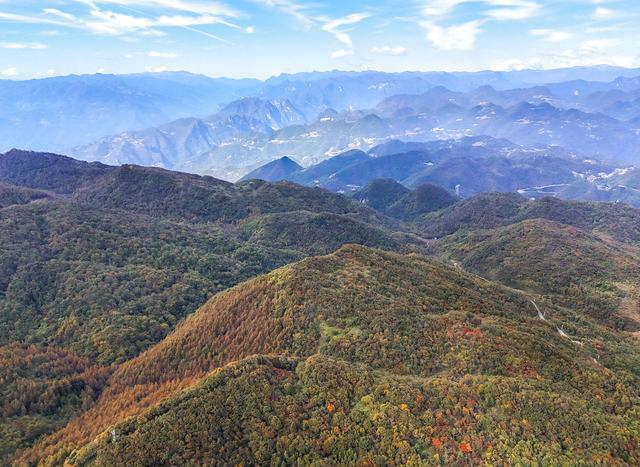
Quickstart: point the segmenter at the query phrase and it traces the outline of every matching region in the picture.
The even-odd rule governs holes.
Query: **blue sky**
[[[372,0],[242,0],[224,1],[188,0],[0,0],[0,78],[22,79],[76,73],[123,73],[166,70],[184,70],[215,76],[263,78],[285,72],[338,69],[398,71],[409,70],[461,70],[541,68],[603,64],[640,67],[640,0]]]

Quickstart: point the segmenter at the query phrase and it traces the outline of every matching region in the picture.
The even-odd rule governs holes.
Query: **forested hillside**
[[[13,151],[0,157],[0,282],[0,347],[3,373],[14,376],[1,380],[0,400],[5,416],[0,423],[0,444],[7,446],[4,456],[63,423],[79,411],[89,407],[102,388],[103,376],[111,371],[111,365],[126,361],[165,337],[184,318],[218,292],[257,275],[312,254],[327,254],[347,242],[399,250],[409,248],[406,238],[392,235],[400,224],[342,196],[286,183],[271,184],[254,182],[236,186],[215,179],[131,166],[117,168],[82,162],[56,155]],[[60,363],[47,360],[58,355],[66,356]]]
[[[585,317],[545,301],[534,305],[532,298],[416,255],[402,256],[357,246],[348,246],[329,256],[308,259],[258,278],[216,296],[162,342],[116,371],[95,406],[59,433],[42,441],[22,459],[35,459],[50,453],[49,462],[65,461],[78,465],[189,463],[213,460],[218,463],[321,462],[391,462],[474,463],[511,460],[542,462],[634,463],[638,458],[638,350],[632,337],[621,337]],[[144,414],[106,429],[125,415],[135,414],[168,396],[168,400]],[[574,335],[568,339],[555,329],[561,327]],[[275,354],[281,357],[249,357],[256,354]],[[537,314],[536,305],[544,309],[544,320]]]
[[[433,184],[410,191],[392,180],[376,180],[350,197],[288,182],[245,181],[238,184],[160,169],[83,163],[57,155],[13,151],[0,157],[0,405],[0,455],[5,462],[84,465],[215,463],[421,463],[468,464],[511,462],[542,463],[631,464],[639,462],[639,314],[640,210],[621,204],[571,202],[548,198],[533,201],[516,194],[492,193],[461,199]]]

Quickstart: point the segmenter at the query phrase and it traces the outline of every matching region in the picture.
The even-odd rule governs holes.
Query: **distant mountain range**
[[[466,73],[410,72],[405,73],[345,72],[305,73],[275,77],[265,81],[212,78],[180,72],[152,73],[132,75],[97,75],[71,76],[25,81],[0,80],[0,151],[16,147],[36,150],[67,151],[73,147],[86,145],[107,136],[153,128],[184,118],[200,118],[212,115],[233,101],[249,97],[272,101],[289,102],[306,123],[312,123],[326,110],[332,109],[339,113],[356,109],[374,109],[382,100],[399,95],[420,95],[434,88],[445,87],[457,93],[472,93],[479,88],[494,89],[489,94],[515,89],[545,86],[546,91],[584,111],[600,111],[621,120],[632,120],[639,117],[638,107],[637,81],[632,77],[640,75],[640,70],[609,67],[582,67],[562,70]],[[207,149],[213,152],[208,163],[204,160],[189,170],[203,172],[208,169],[216,170],[225,157],[225,151],[215,152],[219,139],[208,140]],[[175,154],[165,147],[152,159],[169,167],[188,167],[181,153]],[[497,98],[496,105],[508,107],[526,99],[517,91],[510,91],[505,97]],[[118,149],[114,142],[113,158],[134,163],[134,153]],[[89,157],[98,158],[109,154],[108,143],[104,141],[102,151],[87,151]],[[187,159],[201,155],[202,146],[195,144]],[[263,161],[283,155],[276,150],[267,151]],[[234,115],[252,113],[249,109],[236,108]],[[357,134],[344,144],[356,144]],[[186,125],[177,121],[177,127]],[[379,136],[368,134],[367,138]],[[148,150],[153,152],[153,143]]]
[[[208,115],[219,109],[221,105],[245,95],[257,82],[253,80],[212,79],[207,77],[185,73],[149,73],[133,75],[96,75],[70,76],[24,81],[0,80],[0,151],[16,147],[37,150],[59,151],[90,142],[104,136],[130,130],[140,130],[185,117]]]
[[[384,177],[413,189],[425,184],[436,184],[459,196],[466,197],[485,192],[517,192],[529,198],[539,198],[549,196],[578,200],[620,202],[640,206],[640,170],[632,166],[622,166],[584,158],[558,147],[527,147],[488,137],[465,137],[460,139],[417,143],[393,141],[377,146],[367,152],[351,150],[307,168],[297,168],[288,157],[270,163],[248,174],[243,179],[257,178],[271,181],[288,180],[310,186],[319,186],[333,191],[356,194],[366,190],[366,185]],[[287,170],[271,170],[286,165]]]
[[[454,91],[433,83],[434,76],[403,74],[356,73],[314,76],[315,81],[266,81],[263,88],[250,90],[263,97],[244,98],[230,103],[210,117],[180,119],[155,128],[109,136],[69,151],[74,157],[114,164],[131,163],[156,166],[236,180],[265,163],[287,155],[306,167],[351,149],[367,150],[394,139],[420,142],[469,136],[488,136],[507,139],[522,145],[564,146],[582,157],[628,164],[636,161],[640,155],[640,79],[621,77],[609,82],[573,81],[523,88],[499,89],[486,84],[469,90]],[[459,75],[453,82],[448,74],[440,78],[461,88]],[[379,83],[383,79],[391,80],[384,86]],[[337,99],[336,87],[344,98]],[[407,89],[421,92],[416,94],[406,93]]]

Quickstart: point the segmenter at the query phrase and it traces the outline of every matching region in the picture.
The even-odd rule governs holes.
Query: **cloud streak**
[[[238,15],[234,10],[216,2],[198,3],[178,0],[74,0],[74,2],[88,7],[88,13],[82,16],[55,8],[44,8],[40,14],[23,15],[5,12],[0,12],[0,21],[33,24],[53,25],[63,27],[84,30],[94,34],[115,36],[136,33],[148,35],[154,34],[159,35],[157,29],[168,28],[182,28],[217,40],[226,41],[218,36],[195,28],[196,26],[223,25],[237,30],[241,27],[230,21]],[[148,15],[132,7],[158,8],[180,12],[177,14],[164,14]],[[105,4],[113,5],[126,9],[129,13],[124,13],[101,8]]]
[[[477,37],[482,31],[481,26],[490,21],[518,21],[532,18],[540,13],[541,7],[537,2],[530,0],[431,0],[420,10],[423,18],[418,24],[425,30],[427,38],[436,48],[443,50],[472,50],[475,46]],[[459,7],[470,3],[481,3],[484,8],[477,19],[458,24],[444,26],[440,24],[442,20],[448,17]]]
[[[28,43],[6,42],[0,42],[0,49],[13,49],[17,50],[24,49],[31,49],[33,50],[46,49],[49,47],[45,44],[39,43]]]
[[[352,39],[346,31],[341,28],[358,23],[370,17],[370,15],[366,13],[354,13],[341,18],[333,19],[326,22],[322,25],[321,29],[335,36],[336,39],[348,47],[353,47]]]
[[[396,46],[394,47],[386,45],[381,47],[373,47],[370,51],[375,54],[387,55],[394,56],[400,56],[407,55],[407,49],[402,46]]]

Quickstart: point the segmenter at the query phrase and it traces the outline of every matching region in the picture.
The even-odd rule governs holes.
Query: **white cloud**
[[[48,15],[56,16],[65,20],[73,22],[77,21],[77,19],[75,15],[68,13],[62,11],[54,8],[45,8],[42,12]]]
[[[617,46],[621,42],[617,39],[613,38],[606,39],[597,39],[589,40],[582,42],[581,47],[582,50],[593,52],[602,52]]]
[[[353,55],[354,54],[353,50],[349,49],[350,50],[343,49],[339,49],[331,54],[331,58],[336,59],[348,57]]]
[[[502,21],[521,20],[530,18],[535,16],[541,11],[541,6],[535,2],[526,0],[487,0],[487,3],[498,8],[491,9],[484,13],[485,15],[495,20]]]
[[[593,12],[591,16],[593,20],[609,20],[614,19],[618,17],[618,13],[614,10],[608,8],[602,7],[597,7]]]
[[[160,73],[165,72],[170,70],[165,66],[158,66],[156,67],[152,66],[148,66],[144,68],[146,72],[155,73]]]
[[[252,34],[255,33],[255,27],[251,26],[249,26],[245,28],[245,32],[248,34]]]
[[[354,13],[341,18],[331,20],[322,25],[322,30],[329,33],[333,34],[337,40],[349,47],[353,46],[351,38],[348,33],[340,29],[344,26],[353,25],[371,16],[365,13]]]
[[[44,8],[41,15],[24,15],[0,12],[0,21],[7,21],[32,24],[47,24],[71,28],[86,30],[95,34],[112,35],[123,35],[133,33],[138,33],[144,35],[163,35],[156,28],[167,28],[178,27],[226,42],[221,38],[213,34],[193,28],[197,26],[221,24],[238,30],[239,26],[228,20],[237,16],[234,10],[216,2],[195,2],[179,0],[73,0],[88,7],[90,11],[85,15],[81,16],[53,8]],[[177,10],[184,14],[148,16],[143,12],[130,8],[133,6]],[[132,12],[133,14],[112,11],[100,8],[100,4],[114,4]]]
[[[99,4],[118,5],[130,8],[135,8],[164,9],[191,13],[199,15],[210,15],[228,17],[232,18],[239,16],[239,13],[225,4],[210,0],[199,2],[184,0],[75,0],[76,2],[84,4],[97,9]]]
[[[253,2],[267,7],[274,8],[285,14],[293,17],[306,27],[310,27],[315,23],[315,19],[309,14],[309,5],[304,5],[293,0],[252,0]]]
[[[381,47],[374,47],[371,49],[371,53],[387,55],[396,56],[407,55],[407,49],[402,46],[396,46],[394,47],[386,45]]]
[[[38,72],[37,71],[36,76],[51,76],[55,75],[56,71],[55,69],[47,69],[49,70]]]
[[[167,52],[149,51],[147,56],[154,58],[177,58],[179,54],[171,52]]]
[[[562,42],[572,38],[575,34],[568,32],[549,29],[534,29],[529,31],[533,36],[540,37],[543,41],[550,42]]]
[[[499,21],[516,20],[526,19],[537,15],[541,9],[541,5],[534,1],[530,0],[429,0],[426,5],[422,8],[422,15],[428,18],[433,18],[446,16],[452,12],[459,6],[469,3],[480,3],[490,8],[482,12],[483,16]]]
[[[481,26],[489,21],[515,21],[527,19],[538,15],[542,8],[540,4],[532,0],[428,0],[426,4],[421,11],[423,18],[419,23],[426,32],[428,40],[438,48],[445,50],[470,50],[474,48],[477,36],[481,31]],[[482,4],[486,9],[480,11],[478,19],[459,24],[443,26],[441,20],[447,17],[458,7],[470,3]]]
[[[0,43],[0,48],[5,49],[45,49],[49,47],[46,44],[38,43],[24,43],[8,42]]]
[[[469,50],[474,48],[477,35],[479,34],[481,21],[471,21],[466,23],[446,27],[440,26],[430,22],[422,22],[421,25],[426,30],[428,40],[436,47],[443,50]]]
[[[448,14],[461,4],[466,3],[471,0],[430,0],[425,5],[422,10],[422,15],[429,17],[436,17],[443,16]]]
[[[38,33],[39,35],[44,36],[50,37],[59,36],[63,34],[60,31],[56,30],[48,30],[46,31],[42,31]]]
[[[0,75],[4,76],[5,77],[14,77],[20,75],[15,67],[11,67],[3,70],[0,70]]]
[[[635,67],[640,66],[640,57],[635,57],[615,54],[610,50],[620,43],[614,39],[600,39],[584,41],[574,48],[565,50],[558,53],[535,57],[527,60],[511,59],[494,65],[491,69],[503,71],[531,68],[540,69],[550,69],[583,66],[589,66],[606,65],[624,67]]]
[[[518,59],[510,59],[503,61],[493,65],[490,70],[497,71],[516,71],[526,69],[527,65],[522,60]]]

